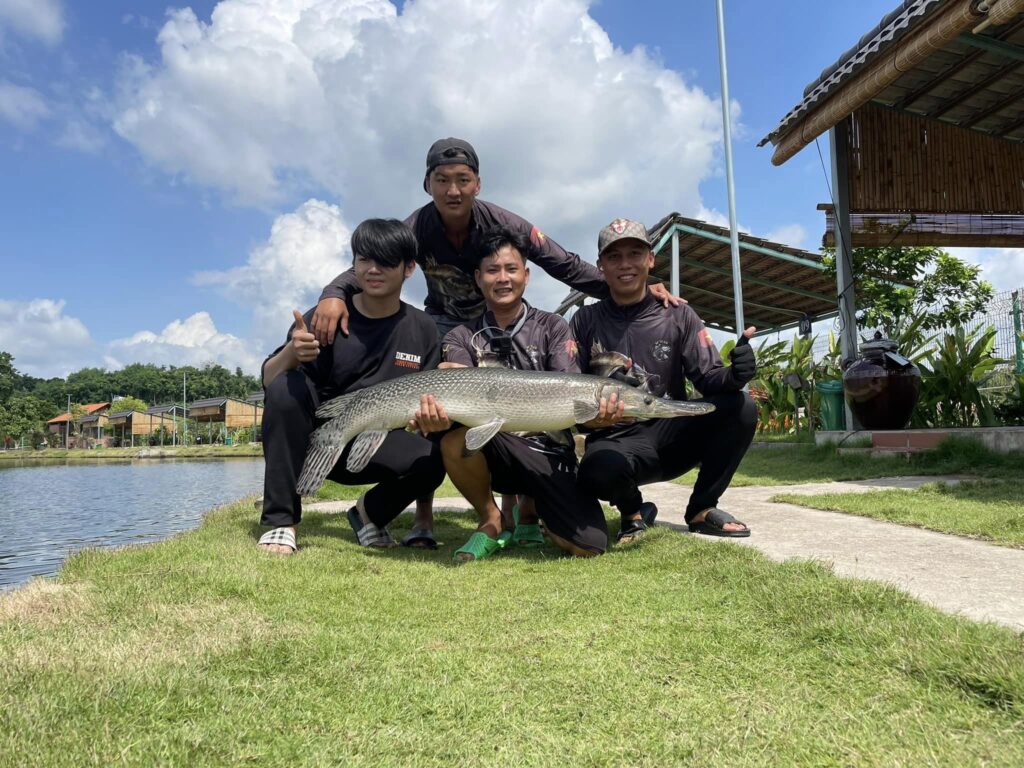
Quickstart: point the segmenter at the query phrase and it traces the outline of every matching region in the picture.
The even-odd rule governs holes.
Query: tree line
[[[244,374],[239,367],[233,372],[218,364],[211,363],[202,367],[188,366],[163,366],[135,363],[113,372],[102,368],[85,368],[69,374],[66,378],[40,378],[21,373],[16,369],[14,357],[8,352],[0,351],[0,444],[8,437],[18,438],[29,433],[42,432],[44,422],[66,410],[69,395],[73,404],[109,402],[115,397],[128,397],[132,407],[139,407],[140,403],[150,405],[181,402],[183,375],[187,381],[186,395],[189,402],[210,397],[228,396],[242,399],[262,388],[257,377]]]

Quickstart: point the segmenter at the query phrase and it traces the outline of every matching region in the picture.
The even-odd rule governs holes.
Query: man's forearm
[[[335,298],[346,300],[349,295],[358,291],[358,284],[355,276],[354,267],[350,269],[334,278],[323,290],[319,300],[330,298]]]
[[[297,368],[299,364],[298,359],[289,345],[268,360],[263,368],[263,386],[266,387],[281,373],[285,371]]]

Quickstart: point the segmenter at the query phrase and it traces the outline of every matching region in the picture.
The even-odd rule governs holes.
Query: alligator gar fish
[[[600,399],[616,392],[625,405],[624,415],[641,420],[699,415],[713,412],[714,406],[708,403],[666,400],[616,381],[594,375],[513,370],[504,368],[458,368],[431,370],[406,375],[331,399],[317,410],[316,417],[331,419],[313,432],[297,490],[302,496],[314,493],[337,462],[348,443],[355,438],[345,466],[353,474],[365,468],[391,429],[405,427],[419,408],[422,394],[433,394],[452,420],[467,427],[466,450],[477,451],[499,432],[540,432],[562,430],[597,417]]]

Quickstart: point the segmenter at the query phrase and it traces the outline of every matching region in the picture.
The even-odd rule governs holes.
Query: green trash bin
[[[829,380],[817,383],[816,388],[820,395],[820,410],[823,428],[830,431],[841,431],[845,429],[845,411],[843,382],[835,380]]]
[[[229,446],[233,445],[233,438],[229,436],[230,437],[226,437],[225,441],[225,445]]]

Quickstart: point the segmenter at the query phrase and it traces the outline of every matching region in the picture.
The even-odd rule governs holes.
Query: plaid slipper
[[[271,530],[262,535],[258,541],[258,545],[283,545],[291,548],[292,552],[297,551],[295,532],[287,527],[280,527]]]
[[[397,545],[390,535],[386,528],[380,529],[372,521],[364,524],[357,508],[352,506],[347,514],[348,521],[356,535],[358,543],[365,547],[389,548]]]

